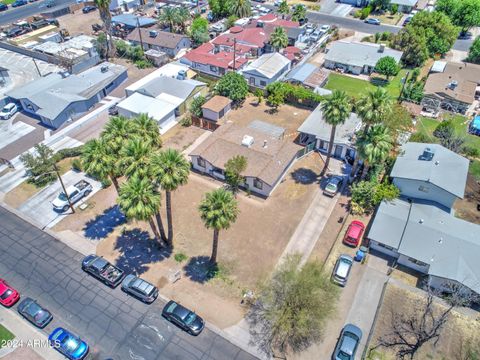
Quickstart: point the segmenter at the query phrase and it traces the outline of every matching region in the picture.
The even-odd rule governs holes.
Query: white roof
[[[390,0],[391,4],[403,5],[404,6],[414,7],[417,3],[418,0]]]
[[[132,84],[126,87],[125,91],[129,94],[136,91],[144,86],[151,81],[157,79],[161,77],[171,77],[176,78],[180,70],[189,71],[189,66],[178,63],[168,63]]]
[[[288,58],[276,52],[272,53],[265,54],[261,56],[248,65],[243,71],[243,73],[258,74],[261,76],[268,78],[272,78],[277,74],[287,65],[291,62]]]
[[[444,72],[445,68],[447,64],[447,62],[445,61],[441,61],[437,60],[439,61],[435,61],[432,66],[430,71],[433,72],[439,73]]]
[[[142,113],[146,113],[150,117],[156,120],[160,125],[163,120],[173,112],[174,112],[177,106],[174,104],[162,99],[154,98],[140,94],[141,93],[134,93],[118,104],[117,107],[137,115]]]

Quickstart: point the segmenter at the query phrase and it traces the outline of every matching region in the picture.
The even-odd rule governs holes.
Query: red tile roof
[[[299,27],[299,22],[283,19],[279,18],[275,15],[271,13],[265,15],[258,18],[258,21],[261,21],[267,24],[270,24],[279,27]]]
[[[213,53],[214,46],[209,43],[205,43],[199,47],[187,53],[184,57],[190,61],[193,62],[207,65],[211,65],[227,69],[233,69],[233,53],[229,52],[222,51],[217,53]],[[237,55],[235,61],[235,69],[238,69],[244,65],[248,60]]]
[[[231,33],[226,33],[219,36],[211,42],[216,45],[233,46],[233,41],[235,38],[238,44],[249,45],[258,47],[262,48],[269,39],[269,35],[265,32],[263,28],[246,28],[239,32]]]

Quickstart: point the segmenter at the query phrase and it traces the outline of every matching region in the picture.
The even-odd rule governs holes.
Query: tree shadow
[[[217,265],[212,265],[209,260],[210,258],[207,256],[195,256],[197,257],[192,257],[184,267],[185,275],[191,280],[203,284],[207,282],[215,276],[215,274],[218,269]]]
[[[137,228],[125,231],[116,239],[115,249],[121,253],[120,257],[116,260],[116,265],[127,272],[138,276],[144,273],[149,269],[149,265],[155,263],[162,261],[171,256],[172,252],[170,248],[159,248],[157,241],[151,238],[149,232]]]
[[[315,183],[319,183],[320,179],[319,180],[319,175],[312,170],[307,168],[299,168],[292,172],[291,175],[292,179],[298,184],[309,185]]]
[[[124,224],[127,220],[124,214],[120,210],[117,204],[107,209],[101,214],[97,215],[94,219],[89,220],[85,225],[83,229],[85,238],[86,237],[93,240],[99,240],[105,238],[119,225]]]

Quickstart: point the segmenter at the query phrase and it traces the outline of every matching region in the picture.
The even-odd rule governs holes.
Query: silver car
[[[362,333],[361,329],[356,326],[352,324],[346,324],[341,333],[332,357],[333,360],[354,360],[357,349],[359,344],[362,337]]]
[[[328,181],[323,192],[323,194],[327,195],[332,197],[336,195],[342,186],[343,178],[343,177],[338,176],[334,176],[328,179]]]
[[[332,281],[337,284],[341,286],[345,286],[347,282],[349,274],[353,264],[353,259],[350,255],[342,254],[338,258],[332,273]]]
[[[128,274],[122,282],[121,287],[122,290],[134,296],[142,301],[146,303],[152,303],[157,298],[158,294],[158,289],[152,284],[142,279],[131,274]]]

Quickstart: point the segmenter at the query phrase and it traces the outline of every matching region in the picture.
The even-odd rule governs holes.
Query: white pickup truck
[[[72,204],[76,202],[84,197],[88,196],[92,191],[92,186],[88,181],[82,180],[73,185],[68,187],[66,190]],[[63,191],[57,197],[52,203],[54,209],[60,211],[64,212],[69,209],[69,205],[67,197]]]

